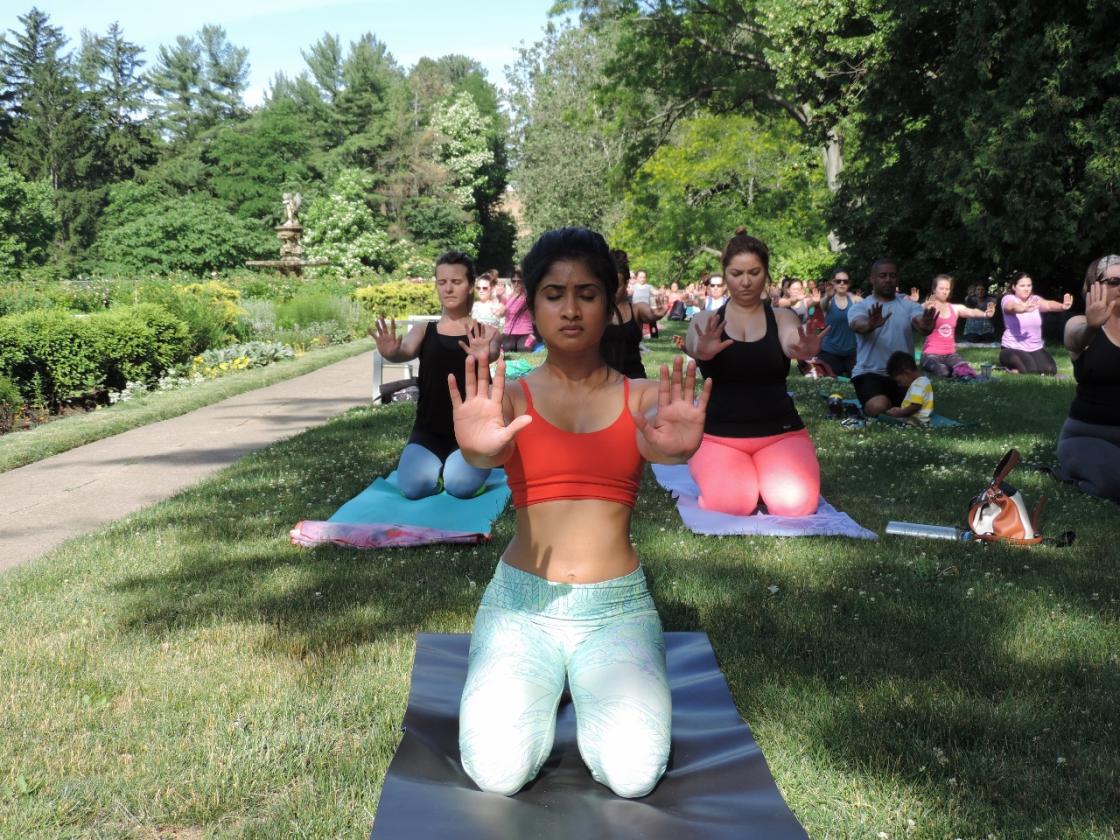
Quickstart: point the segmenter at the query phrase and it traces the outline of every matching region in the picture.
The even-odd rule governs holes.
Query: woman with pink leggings
[[[713,383],[702,444],[689,462],[690,472],[700,491],[701,508],[743,516],[753,514],[762,502],[771,515],[794,516],[811,514],[818,510],[820,471],[813,443],[785,387],[791,359],[808,359],[818,353],[823,334],[801,325],[798,315],[787,309],[773,309],[767,296],[769,253],[767,246],[741,229],[727,243],[722,255],[723,275],[729,293],[727,303],[717,311],[697,313],[685,339],[685,351],[699,362],[700,369]]]

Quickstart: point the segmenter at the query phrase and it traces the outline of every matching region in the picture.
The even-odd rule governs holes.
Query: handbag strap
[[[1003,481],[1018,464],[1021,460],[1021,456],[1017,449],[1013,448],[1008,451],[995,468],[992,486],[999,486]]]

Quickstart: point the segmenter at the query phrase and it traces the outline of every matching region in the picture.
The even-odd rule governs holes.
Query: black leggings
[[[999,357],[999,363],[1002,367],[1024,373],[1053,375],[1057,373],[1056,364],[1052,356],[1044,349],[1033,351],[1016,350],[1008,348],[1002,348]]]

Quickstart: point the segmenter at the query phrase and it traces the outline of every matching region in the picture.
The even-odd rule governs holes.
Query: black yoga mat
[[[469,635],[419,634],[402,741],[388,769],[370,840],[425,840],[430,837],[469,840],[589,840],[593,838],[650,838],[654,840],[724,840],[804,838],[808,837],[784,801],[748,726],[740,719],[705,633],[666,633],[667,657],[673,704],[672,747],[668,771],[651,794],[637,801],[620,798],[592,779],[577,751],[574,708],[566,698],[560,704],[554,748],[537,778],[512,798],[481,792],[460,767],[458,745],[458,710],[466,674]]]

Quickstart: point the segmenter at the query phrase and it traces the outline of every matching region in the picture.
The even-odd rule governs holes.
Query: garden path
[[[249,453],[323,423],[353,407],[370,404],[371,396],[372,353],[363,353],[295,378],[243,394],[171,419],[145,426],[0,474],[0,571],[36,558],[66,540],[91,531],[149,505],[165,499],[215,473]]]

